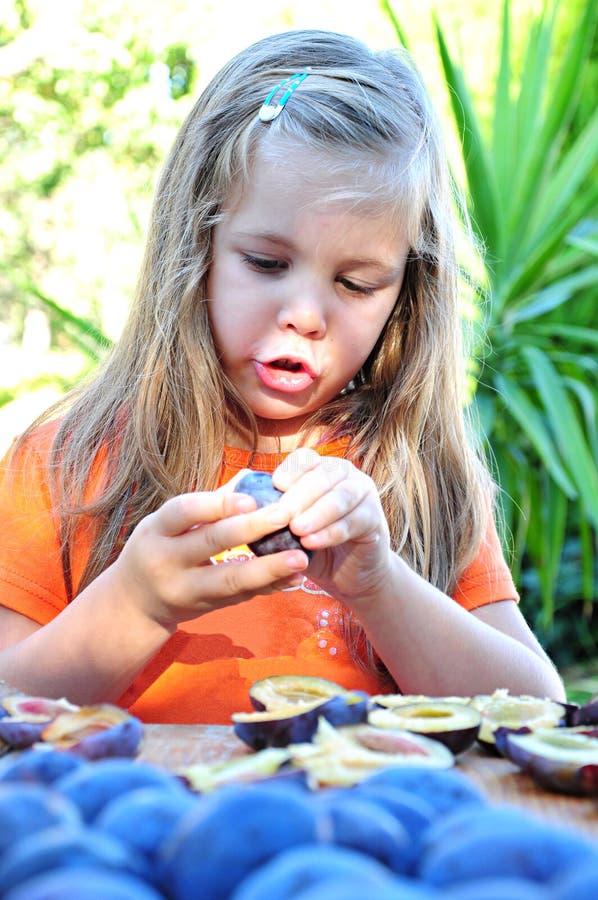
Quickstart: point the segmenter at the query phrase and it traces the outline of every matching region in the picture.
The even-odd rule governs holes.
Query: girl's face
[[[371,205],[330,198],[339,187],[327,174],[327,156],[305,150],[273,161],[260,152],[253,169],[253,180],[231,198],[213,235],[213,261],[208,281],[208,292],[211,328],[223,368],[257,418],[261,435],[275,435],[286,440],[281,449],[290,449],[307,416],[336,396],[351,381],[371,352],[395,304],[403,280],[408,244],[388,215],[377,211]],[[269,449],[267,440],[260,449]]]

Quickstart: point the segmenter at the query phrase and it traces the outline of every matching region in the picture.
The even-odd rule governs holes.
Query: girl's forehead
[[[362,216],[370,220],[375,219],[406,237],[413,247],[418,243],[421,226],[422,196],[416,183],[400,158],[383,158],[371,152],[352,147],[338,149],[309,144],[305,141],[273,135],[267,132],[258,142],[244,174],[233,181],[222,210],[224,217],[253,209],[269,212],[286,206],[297,211]]]
[[[248,168],[246,177],[234,181],[224,208],[233,211],[251,205],[274,201],[291,204],[298,209],[344,213],[348,211],[384,217],[391,216],[394,204],[389,200],[393,192],[385,179],[384,168],[373,156],[350,151],[342,154],[282,139],[261,143]]]

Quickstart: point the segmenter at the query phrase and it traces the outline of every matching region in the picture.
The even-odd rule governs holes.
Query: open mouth
[[[310,387],[315,379],[315,374],[304,361],[286,357],[278,357],[267,362],[253,361],[258,376],[263,385],[273,390],[288,393],[298,392]]]
[[[304,370],[303,363],[283,358],[274,360],[267,364],[269,366],[278,369],[291,372],[298,372]]]

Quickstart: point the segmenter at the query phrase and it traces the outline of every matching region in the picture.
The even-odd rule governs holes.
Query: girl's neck
[[[258,420],[258,438],[255,447],[251,434],[232,425],[228,427],[226,441],[229,446],[263,453],[286,454],[299,447],[314,446],[321,440],[321,429],[296,430],[283,427],[288,423],[266,420]]]

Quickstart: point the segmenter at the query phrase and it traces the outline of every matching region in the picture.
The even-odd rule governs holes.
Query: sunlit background
[[[396,46],[397,38],[388,9],[398,16],[442,116],[449,107],[433,36],[433,9],[437,10],[457,52],[466,58],[469,80],[482,100],[496,61],[501,5],[480,0],[447,0],[435,4],[427,0],[398,0],[392,5],[369,0],[303,0],[286,4],[277,0],[190,2],[186,0],[61,0],[59,6],[52,0],[1,0],[0,5],[0,100],[13,121],[2,147],[0,235],[3,246],[0,274],[0,389],[6,402],[0,409],[0,451],[29,420],[89,367],[89,359],[64,335],[36,291],[82,318],[90,318],[110,340],[119,336],[136,277],[153,188],[162,161],[178,127],[200,89],[232,54],[266,34],[287,29],[319,27],[352,33],[377,48]],[[522,23],[540,4],[531,0],[515,0],[518,21]],[[447,141],[455,141],[454,130],[447,128]]]

